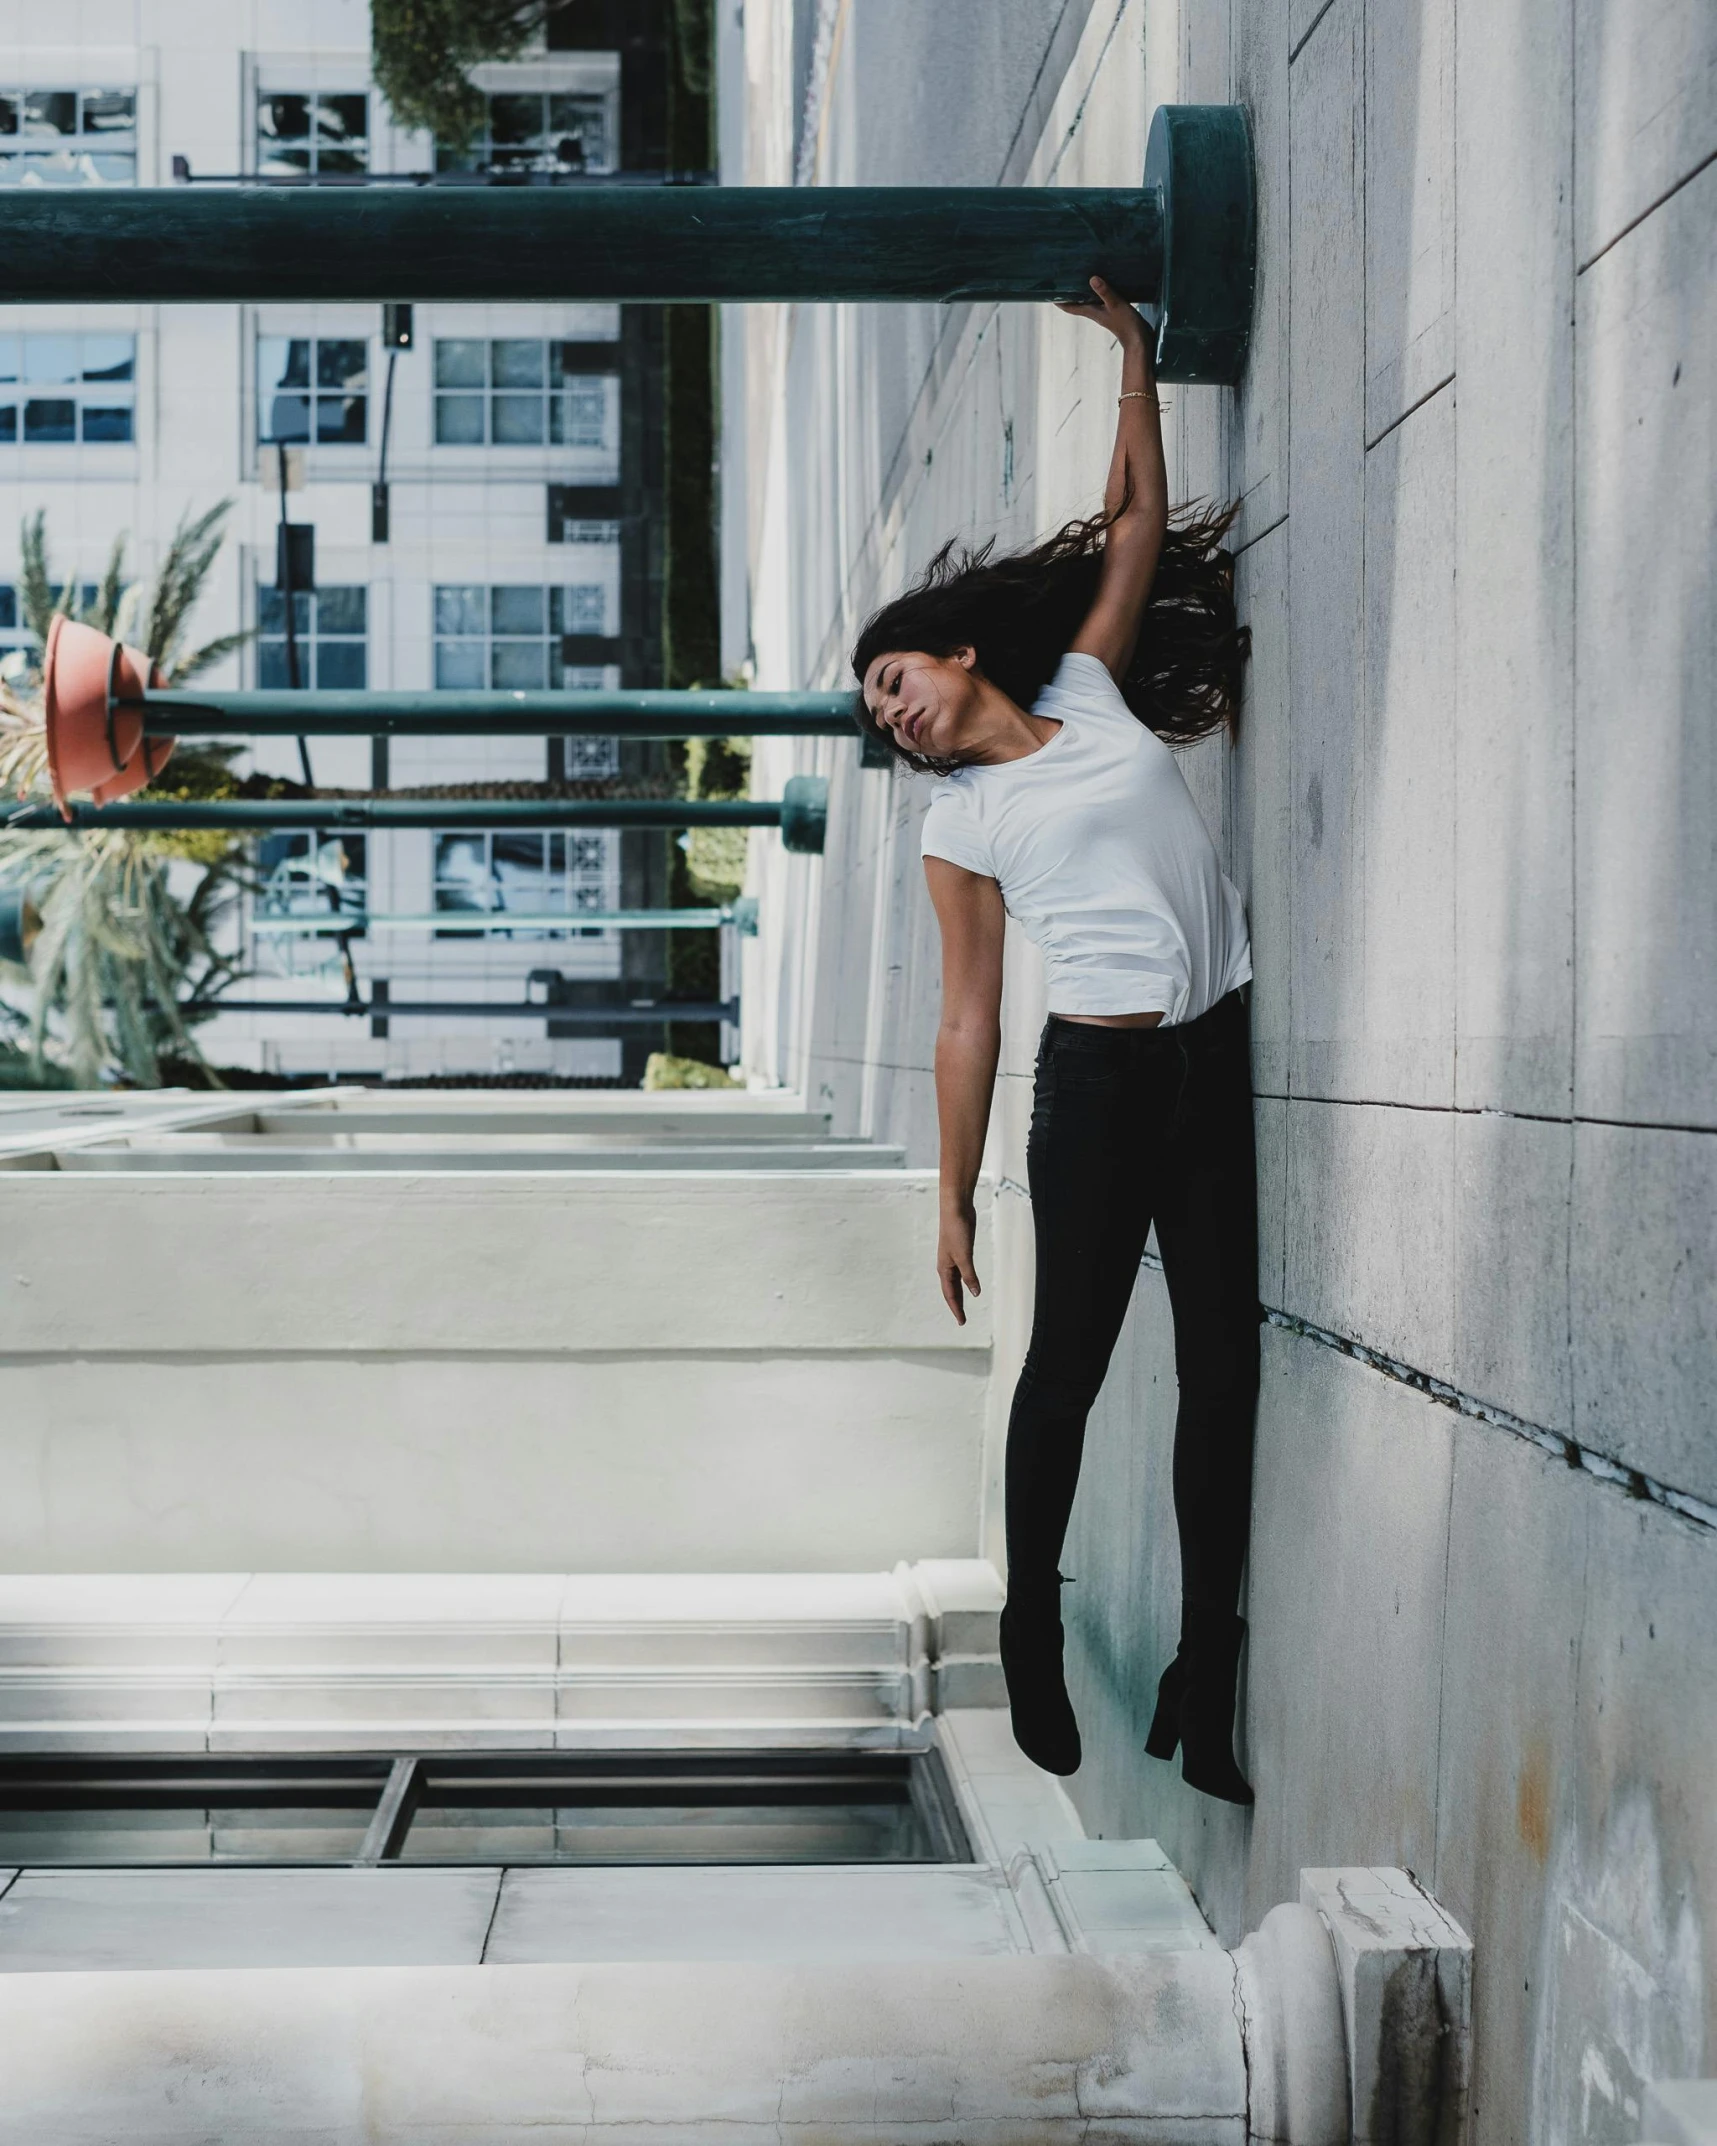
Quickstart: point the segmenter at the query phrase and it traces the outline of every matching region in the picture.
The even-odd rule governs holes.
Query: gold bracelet
[[[1124,391],[1117,397],[1118,405],[1129,399],[1142,399],[1150,403],[1152,407],[1160,409],[1161,405],[1158,399],[1148,391],[1140,390]]]

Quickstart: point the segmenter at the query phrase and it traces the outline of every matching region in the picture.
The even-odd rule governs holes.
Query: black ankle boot
[[[1144,1745],[1147,1754],[1163,1761],[1172,1760],[1180,1740],[1180,1710],[1186,1682],[1186,1670],[1183,1656],[1178,1650],[1159,1681],[1155,1711]]]
[[[1190,1630],[1183,1654],[1185,1681],[1180,1703],[1179,1722],[1183,1779],[1200,1792],[1243,1806],[1253,1805],[1255,1795],[1233,1757],[1233,1733],[1239,1656],[1247,1627],[1239,1616],[1200,1619]]]
[[[1022,1752],[1042,1769],[1061,1776],[1077,1771],[1082,1755],[1079,1730],[1064,1683],[1063,1641],[1058,1578],[1052,1587],[1010,1588],[999,1626],[1001,1659],[1009,1697],[1014,1737]]]

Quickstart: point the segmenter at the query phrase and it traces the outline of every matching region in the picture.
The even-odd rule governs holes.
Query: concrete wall
[[[915,1285],[935,1186],[919,1173],[505,1173],[79,1175],[43,1171],[8,1176],[0,1333],[0,1567],[17,1571],[819,1571],[889,1567],[905,1555],[969,1557],[977,1548],[989,1328],[982,1317],[957,1334]]]
[[[1260,1799],[1252,1818],[1196,1799],[1140,1749],[1155,1678],[1172,1647],[1178,1578],[1167,1481],[1174,1366],[1161,1278],[1148,1261],[1093,1429],[1070,1553],[1073,1673],[1090,1753],[1074,1794],[1094,1831],[1158,1836],[1232,1936],[1306,1863],[1340,1858],[1410,1865],[1477,1939],[1476,2139],[1631,2140],[1644,2080],[1708,2069],[1717,2054],[1717,1802],[1714,1346],[1717,1087],[1713,1082],[1713,373],[1717,16],[1694,0],[1510,0],[1457,10],[1451,0],[1098,0],[1056,50],[1042,8],[1007,13],[1043,57],[1029,95],[983,56],[921,55],[950,127],[902,126],[891,85],[914,77],[913,21],[886,6],[892,53],[845,45],[828,89],[823,179],[1134,183],[1150,107],[1172,99],[1243,99],[1260,152],[1262,251],[1254,361],[1239,392],[1170,391],[1175,491],[1241,498],[1239,598],[1255,640],[1239,750],[1201,747],[1186,769],[1250,908],[1267,1331],[1251,1578],[1246,1750]],[[1048,313],[952,308],[946,313],[811,311],[749,319],[753,603],[761,684],[832,682],[857,621],[953,531],[1021,537],[1095,501],[1113,421],[1114,358],[1090,330]],[[754,961],[776,1004],[750,1035],[752,1066],[822,1097],[841,1131],[873,1132],[932,1162],[936,949],[915,855],[924,784],[865,773],[821,746],[836,781],[827,858],[773,892]],[[998,1196],[979,1259],[996,1328],[986,1548],[998,1555],[996,1443],[1030,1298],[1023,1128],[1042,977],[1023,941],[1010,947],[1004,1062],[990,1160]],[[749,138],[765,150],[787,131],[767,44],[778,8],[752,0]]]

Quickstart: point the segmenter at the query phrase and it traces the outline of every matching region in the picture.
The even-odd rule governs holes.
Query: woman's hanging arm
[[[926,877],[941,931],[943,980],[941,1021],[935,1049],[935,1077],[940,1137],[940,1189],[937,1270],[943,1296],[958,1324],[965,1324],[964,1290],[982,1294],[974,1265],[975,1187],[981,1166],[1000,1047],[1000,1010],[1005,912],[998,883],[933,855],[925,859]]]
[[[1116,438],[1103,504],[1109,519],[1095,601],[1070,648],[1099,658],[1119,683],[1132,658],[1167,529],[1168,499],[1151,333],[1140,314],[1099,278],[1092,278],[1094,300],[1064,303],[1061,309],[1098,322],[1118,339],[1123,358]]]

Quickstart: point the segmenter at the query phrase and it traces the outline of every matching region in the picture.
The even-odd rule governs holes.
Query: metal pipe
[[[605,1006],[572,1005],[545,1001],[443,1001],[310,999],[306,1000],[235,1000],[223,997],[210,1002],[210,1011],[221,1013],[305,1015],[339,1015],[354,1018],[464,1018],[529,1017],[602,1032],[618,1027],[647,1027],[669,1022],[739,1022],[739,1000],[696,1002],[657,1001]]]
[[[115,704],[143,710],[146,737],[346,735],[616,735],[637,739],[719,736],[847,735],[853,733],[852,692],[646,691],[615,688],[560,692],[342,691],[338,690],[160,691]]]
[[[358,911],[317,913],[312,915],[252,917],[249,928],[253,936],[280,937],[334,936],[390,930],[480,934],[517,931],[558,931],[599,928],[638,930],[715,929],[730,922],[744,929],[733,909],[724,907],[560,912],[458,911],[417,914],[393,914]]]
[[[255,833],[271,829],[296,830],[498,829],[571,827],[604,828],[779,827],[784,804],[773,801],[435,799],[402,801],[361,799],[125,802],[106,807],[73,806],[70,826],[89,831],[112,828],[157,830],[218,829]],[[54,807],[35,807],[0,817],[0,830],[60,830],[68,824]]]
[[[0,199],[0,284],[10,303],[293,303],[390,300],[427,301],[811,302],[1036,300],[1085,295],[1088,277],[1099,273],[1135,302],[1159,297],[1164,263],[1164,212],[1157,188],[843,188],[635,187],[595,184],[575,188],[343,189],[267,186],[202,191],[186,188],[10,188]]]
[[[175,801],[123,802],[106,806],[28,807],[0,819],[0,829],[27,830],[125,828],[144,830],[217,829],[254,832],[269,829],[338,830],[549,828],[560,827],[631,828],[778,827],[784,848],[793,853],[821,855],[825,846],[829,784],[824,776],[793,776],[786,781],[781,800],[561,799],[497,800],[459,797],[425,800],[372,797],[309,800]]]

